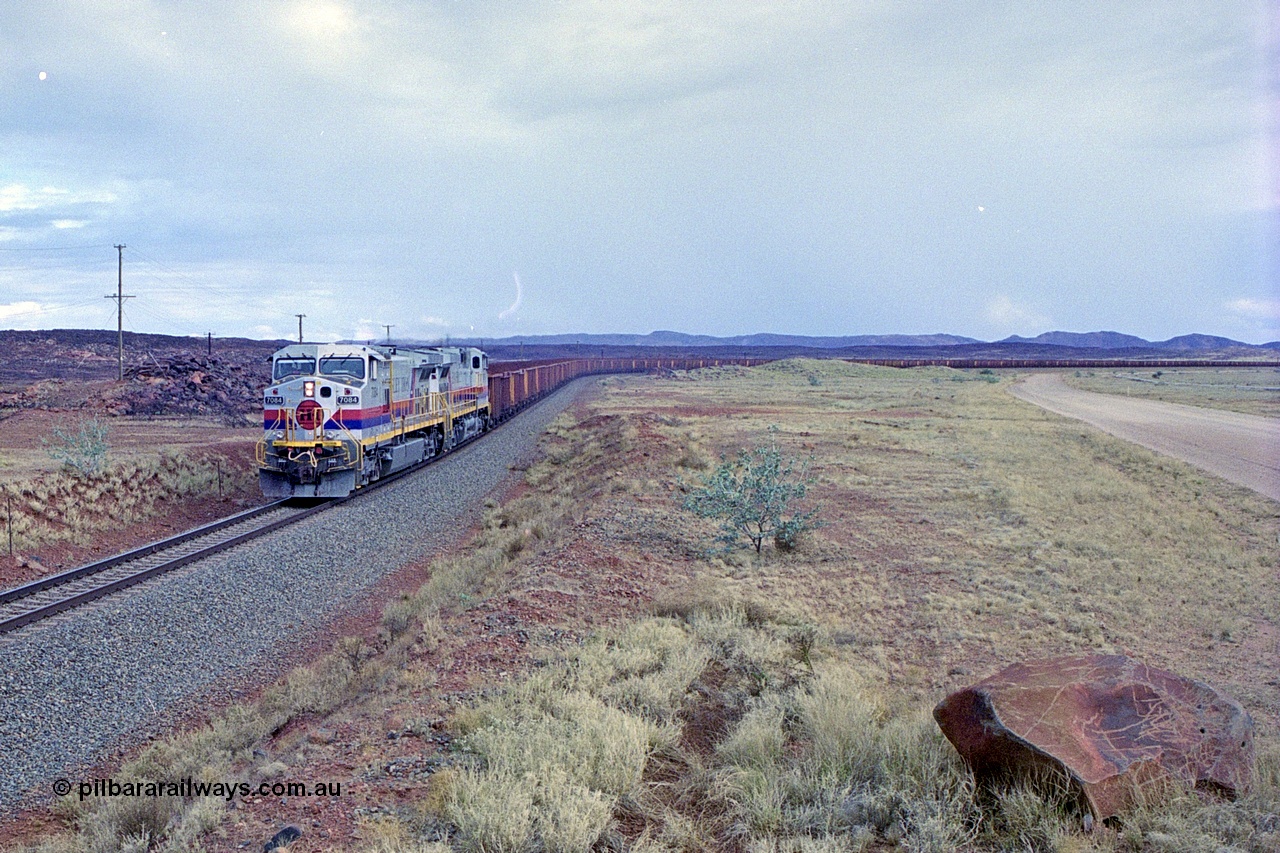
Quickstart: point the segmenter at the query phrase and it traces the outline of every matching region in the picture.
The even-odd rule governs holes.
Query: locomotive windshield
[[[365,363],[364,358],[357,356],[349,357],[326,357],[320,359],[320,374],[324,376],[343,376],[362,380],[365,376]]]
[[[291,377],[297,376],[312,375],[315,371],[315,360],[310,358],[280,358],[275,361],[273,376],[273,381],[278,382]]]

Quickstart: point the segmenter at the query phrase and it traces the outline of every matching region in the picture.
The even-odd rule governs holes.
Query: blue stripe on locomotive
[[[341,408],[325,421],[325,430],[360,430],[369,429],[390,424],[392,420],[387,405],[377,407],[357,409],[351,408]],[[461,390],[454,393],[453,403],[455,406],[487,401],[487,388]],[[284,427],[286,409],[264,409],[264,429],[279,429]],[[407,415],[412,413],[412,401],[399,400],[394,403],[399,415]]]

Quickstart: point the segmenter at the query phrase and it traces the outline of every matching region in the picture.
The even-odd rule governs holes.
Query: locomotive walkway
[[[1040,373],[1019,381],[1010,390],[1015,396],[1057,414],[1084,421],[1108,433],[1185,462],[1280,502],[1280,419],[1128,397],[1082,391],[1066,385],[1059,373]]]

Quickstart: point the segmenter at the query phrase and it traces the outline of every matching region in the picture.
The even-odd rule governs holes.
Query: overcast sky
[[[116,243],[123,243],[126,329],[179,334],[290,336],[305,312],[307,338],[403,337],[671,330],[722,335],[767,331],[817,335],[948,332],[986,339],[1051,330],[1116,330],[1155,339],[1199,331],[1257,343],[1280,338],[1275,6],[1268,0],[1117,0],[1005,3],[611,0],[171,3],[140,0],[6,3],[0,26],[0,328],[115,327]]]

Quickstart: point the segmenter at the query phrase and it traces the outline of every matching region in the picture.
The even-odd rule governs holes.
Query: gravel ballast
[[[0,640],[0,807],[7,810],[62,776],[77,783],[74,768],[94,764],[112,747],[163,731],[167,714],[209,691],[220,681],[276,663],[335,616],[348,611],[364,590],[403,566],[434,555],[455,542],[480,516],[481,501],[510,474],[511,467],[531,454],[544,428],[595,379],[581,379],[553,394],[478,441],[405,478],[281,530],[79,610],[53,618]]]

